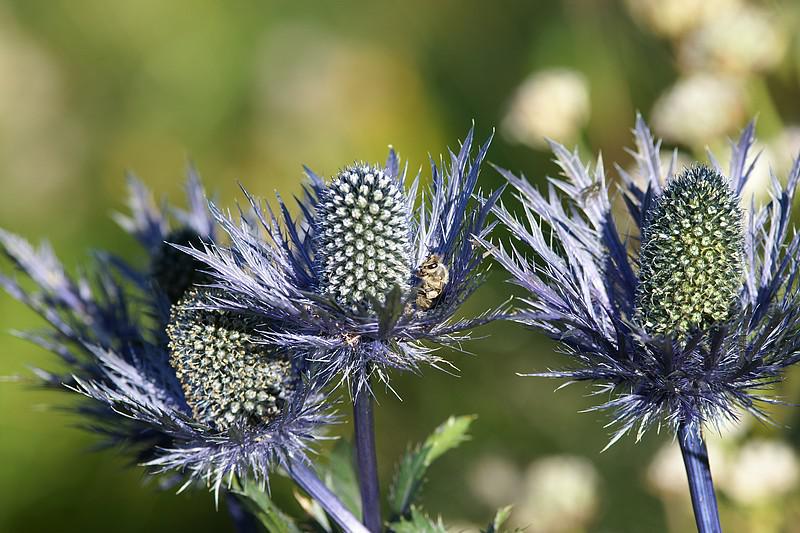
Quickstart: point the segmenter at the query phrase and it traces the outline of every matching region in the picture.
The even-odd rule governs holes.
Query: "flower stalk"
[[[261,530],[256,518],[246,508],[241,500],[241,496],[229,491],[226,495],[227,508],[235,529],[236,533],[255,533]]]
[[[380,501],[380,493],[375,442],[373,407],[373,400],[370,390],[353,390],[353,404],[356,450],[359,482],[363,513],[363,523],[371,533],[379,533],[382,528]]]
[[[721,528],[716,498],[710,468],[707,449],[700,423],[695,421],[681,423],[678,429],[678,438],[686,470],[698,533],[721,533]]]
[[[319,478],[314,471],[302,462],[295,461],[288,465],[287,470],[294,481],[304,490],[317,501],[333,520],[347,532],[360,533],[368,533],[368,531]]]

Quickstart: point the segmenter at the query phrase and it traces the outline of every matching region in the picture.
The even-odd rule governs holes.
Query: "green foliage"
[[[314,499],[295,489],[294,494],[296,500],[301,507],[309,516],[313,520],[318,524],[325,533],[331,533],[333,529],[331,522],[326,512],[320,504]]]
[[[326,484],[337,496],[348,509],[357,517],[362,515],[361,500],[354,460],[354,451],[351,443],[343,439],[339,439],[331,451],[328,465],[323,477]]]
[[[507,506],[498,510],[491,524],[485,529],[480,531],[483,533],[499,533],[506,530],[501,530],[501,528],[508,519],[510,515],[512,510],[512,506]],[[519,531],[518,529],[513,531]]]
[[[424,481],[426,472],[432,462],[448,451],[458,446],[468,439],[467,431],[476,417],[470,414],[469,416],[451,417],[441,425],[420,445],[408,451],[400,462],[390,487],[389,498],[389,505],[392,513],[396,516],[406,516],[416,496]]]
[[[408,518],[390,524],[390,530],[396,533],[446,533],[447,531],[440,518],[433,520],[416,507],[412,506]]]
[[[235,485],[233,492],[242,497],[243,502],[247,508],[260,522],[269,533],[301,533],[301,531],[292,518],[275,505],[269,497],[263,486],[250,480],[239,480]]]

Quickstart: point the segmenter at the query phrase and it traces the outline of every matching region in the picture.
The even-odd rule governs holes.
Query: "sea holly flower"
[[[419,174],[411,181],[392,148],[385,165],[358,163],[345,167],[329,182],[306,168],[308,180],[295,217],[279,196],[277,214],[245,191],[250,208],[236,217],[211,205],[211,211],[230,241],[230,245],[178,246],[180,250],[205,263],[214,280],[208,285],[224,292],[202,307],[250,314],[271,327],[261,329],[259,341],[292,353],[324,383],[333,380],[349,382],[352,393],[365,523],[372,532],[381,528],[372,423],[371,380],[389,384],[389,370],[417,370],[421,365],[442,363],[430,344],[456,345],[468,337],[470,329],[495,317],[493,313],[457,320],[453,317],[470,294],[479,286],[487,271],[474,239],[487,236],[492,227],[487,218],[501,191],[483,199],[477,190],[477,179],[491,139],[485,142],[471,161],[473,134],[471,130],[457,154],[450,152],[449,165],[431,163],[432,183],[427,192],[422,190]]]
[[[742,212],[739,206],[740,201],[720,174],[704,166],[698,166],[687,170],[670,180],[651,208],[648,221],[642,228],[638,283],[636,294],[636,321],[651,335],[684,338],[695,330],[707,330],[727,321],[742,283],[742,251],[743,247]]]
[[[676,432],[684,454],[698,525],[703,532],[720,530],[702,427],[737,418],[742,410],[767,419],[760,404],[776,402],[763,392],[782,377],[784,369],[800,360],[800,316],[797,255],[800,239],[790,227],[791,210],[800,174],[800,160],[796,160],[784,186],[773,176],[770,202],[760,208],[739,198],[753,170],[754,125],[748,126],[732,149],[731,167],[726,174],[711,156],[712,167],[660,168],[659,146],[640,117],[635,128],[637,172],[633,175],[620,169],[620,192],[633,227],[629,235],[620,236],[622,213],[614,213],[601,158],[593,169],[560,145],[551,145],[564,178],[551,178],[544,195],[523,178],[503,170],[521,205],[521,216],[502,206],[495,211],[514,239],[508,245],[483,244],[528,294],[515,320],[540,330],[559,342],[572,362],[571,368],[532,375],[598,382],[597,393],[611,397],[595,409],[609,411],[618,429],[610,442],[635,429],[639,438],[649,428],[666,424]]]
[[[208,210],[206,197],[195,170],[190,168],[186,191],[189,208],[185,210],[167,205],[159,206],[155,201],[151,192],[134,176],[128,177],[130,215],[115,213],[114,217],[118,224],[137,239],[144,248],[150,259],[143,280],[166,296],[170,304],[176,303],[190,286],[207,280],[202,270],[202,263],[176,249],[174,244],[199,246],[204,242],[212,242],[214,238],[214,223]]]
[[[345,528],[364,531],[358,522],[317,479],[306,458],[307,451],[334,417],[318,388],[283,350],[273,350],[252,341],[253,317],[241,312],[203,310],[198,304],[223,293],[194,285],[206,277],[196,270],[200,263],[172,249],[165,239],[189,235],[188,242],[212,242],[213,233],[204,193],[193,172],[187,185],[191,208],[188,212],[157,206],[141,183],[131,179],[131,215],[116,217],[144,246],[150,260],[140,269],[106,253],[97,254],[89,275],[70,276],[46,244],[38,250],[11,233],[0,232],[0,245],[16,266],[34,282],[28,290],[11,277],[0,275],[0,286],[41,315],[50,326],[49,332],[23,335],[59,356],[70,370],[63,376],[37,370],[44,383],[84,396],[76,409],[86,427],[100,434],[108,443],[129,445],[152,474],[177,473],[185,488],[196,483],[208,484],[218,496],[220,490],[245,481],[251,486],[265,483],[270,472],[281,466]],[[179,223],[171,228],[170,218]]]
[[[442,362],[423,342],[454,344],[464,340],[467,330],[490,319],[486,316],[453,320],[460,306],[479,285],[486,273],[480,253],[476,253],[474,238],[487,235],[492,226],[486,221],[500,191],[485,199],[475,195],[479,171],[490,141],[479,148],[474,161],[470,161],[473,135],[471,130],[458,154],[450,153],[450,165],[431,163],[432,183],[429,191],[421,192],[420,175],[409,181],[393,149],[385,165],[354,164],[343,169],[329,182],[308,169],[303,199],[298,199],[299,214],[295,216],[278,196],[278,214],[245,191],[250,209],[238,219],[211,204],[212,213],[231,241],[227,246],[177,247],[204,263],[214,279],[210,285],[226,290],[227,298],[217,297],[209,307],[251,312],[276,327],[263,331],[262,340],[303,355],[328,379],[336,377],[350,381],[357,392],[368,388],[371,375],[387,383],[389,369],[416,370],[421,364]]]

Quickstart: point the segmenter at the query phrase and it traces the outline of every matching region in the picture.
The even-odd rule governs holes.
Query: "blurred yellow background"
[[[239,198],[238,181],[260,196],[299,194],[304,164],[327,176],[354,160],[383,161],[389,144],[427,176],[428,153],[436,157],[463,137],[474,119],[479,138],[498,128],[489,159],[539,182],[555,170],[541,138],[548,136],[580,149],[587,159],[601,149],[605,161],[630,167],[630,129],[638,109],[685,161],[703,156],[706,145],[727,156],[726,140],[756,114],[764,156],[752,194],[761,195],[770,164],[780,177],[800,147],[800,42],[796,35],[799,7],[795,2],[728,0],[529,1],[281,2],[186,0],[2,0],[0,8],[0,226],[36,241],[48,238],[70,269],[86,262],[89,248],[108,250],[141,261],[135,243],[110,221],[109,213],[125,208],[125,171],[133,171],[158,193],[180,203],[187,162],[197,165],[207,187],[227,206]],[[377,418],[382,477],[387,481],[407,442],[417,442],[450,414],[478,414],[471,441],[433,466],[423,504],[459,531],[475,530],[501,505],[515,503],[514,525],[532,524],[528,531],[688,531],[693,527],[682,472],[666,435],[650,434],[638,445],[629,437],[601,455],[608,438],[604,415],[576,413],[596,403],[579,384],[553,394],[557,383],[515,375],[567,363],[543,337],[507,323],[484,328],[485,338],[468,344],[472,355],[450,354],[461,374],[457,377],[433,370],[397,378],[401,400],[381,390]],[[97,439],[73,426],[81,421],[60,409],[66,397],[12,381],[0,384],[0,532],[177,531],[231,530],[225,510],[215,511],[212,496],[201,491],[180,495],[162,491],[117,451],[89,452]],[[797,449],[800,433],[750,423],[712,445],[712,466],[720,484],[723,519],[735,531],[791,531],[800,516]],[[53,357],[5,333],[0,339],[0,376],[29,375],[28,364],[52,368]],[[500,303],[512,290],[499,270],[469,304],[474,312]],[[25,329],[40,322],[5,295],[0,298],[0,329]],[[779,407],[774,414],[781,425],[800,426],[795,410]],[[291,486],[275,478],[275,498],[291,506]],[[484,188],[496,188],[501,180],[488,166],[482,175]],[[800,387],[790,383],[781,392],[794,399]]]

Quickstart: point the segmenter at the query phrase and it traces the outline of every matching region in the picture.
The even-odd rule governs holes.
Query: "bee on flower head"
[[[417,290],[416,303],[418,308],[425,311],[433,307],[435,301],[442,293],[449,280],[449,271],[441,256],[437,254],[432,254],[418,267],[417,274],[420,280]]]
[[[464,339],[470,329],[491,319],[492,314],[465,320],[452,320],[460,305],[479,285],[485,274],[484,257],[476,251],[475,237],[486,236],[493,225],[487,222],[490,211],[501,191],[485,197],[479,194],[478,177],[490,139],[474,155],[472,130],[459,149],[440,163],[431,163],[431,188],[424,191],[420,176],[409,178],[392,148],[385,164],[354,163],[346,166],[328,180],[306,169],[308,179],[299,217],[293,217],[279,200],[281,219],[274,217],[269,207],[248,194],[248,198],[262,233],[241,230],[241,223],[212,206],[218,225],[230,236],[230,246],[213,246],[206,250],[181,248],[208,266],[215,284],[232,295],[223,303],[232,310],[246,310],[264,322],[284,325],[282,330],[265,331],[260,339],[282,348],[306,354],[324,380],[336,377],[350,381],[355,391],[368,390],[371,375],[386,381],[390,369],[411,370],[440,360],[422,342],[440,343]],[[425,312],[435,307],[436,313]]]

